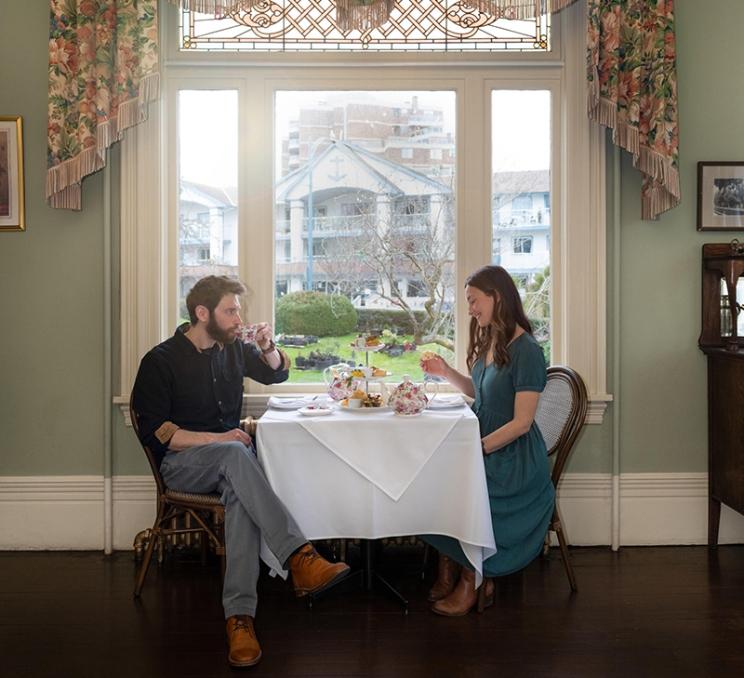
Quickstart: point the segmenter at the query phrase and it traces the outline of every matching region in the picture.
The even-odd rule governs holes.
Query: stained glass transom
[[[350,52],[362,50],[380,52],[412,52],[546,51],[550,48],[549,39],[550,33],[549,16],[541,16],[534,20],[516,20],[511,18],[513,11],[508,8],[496,16],[451,0],[397,0],[388,22],[381,27],[364,31],[341,32],[335,21],[335,3],[331,0],[266,0],[247,10],[234,11],[220,17],[181,10],[181,50],[193,51],[285,51]]]

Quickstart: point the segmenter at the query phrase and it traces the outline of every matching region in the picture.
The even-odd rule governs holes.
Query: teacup
[[[242,343],[251,343],[255,342],[257,331],[257,325],[253,324],[248,324],[239,326],[238,331],[238,335]]]

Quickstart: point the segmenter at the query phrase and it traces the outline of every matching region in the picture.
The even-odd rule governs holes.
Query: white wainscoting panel
[[[74,476],[24,477],[0,476],[0,550],[103,549],[103,478],[98,476]],[[707,473],[660,473],[656,474],[623,474],[620,480],[621,508],[621,545],[644,545],[705,544],[707,540]],[[611,474],[566,474],[560,485],[558,495],[559,508],[570,543],[576,545],[609,545],[611,533]],[[151,476],[118,476],[113,479],[113,545],[116,550],[131,550],[134,537],[138,532],[151,526],[155,513],[155,486]],[[744,543],[744,517],[724,506],[721,513],[720,543]]]

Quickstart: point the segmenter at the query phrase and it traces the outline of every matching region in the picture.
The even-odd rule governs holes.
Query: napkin
[[[448,395],[442,394],[436,394],[435,396],[431,397],[427,406],[430,409],[445,409],[459,407],[465,405],[465,399],[459,394]]]

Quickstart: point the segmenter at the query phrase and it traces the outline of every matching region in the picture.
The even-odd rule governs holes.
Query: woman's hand
[[[437,354],[433,356],[428,356],[420,360],[420,366],[425,372],[431,375],[445,378],[449,370],[449,366],[443,358]]]

